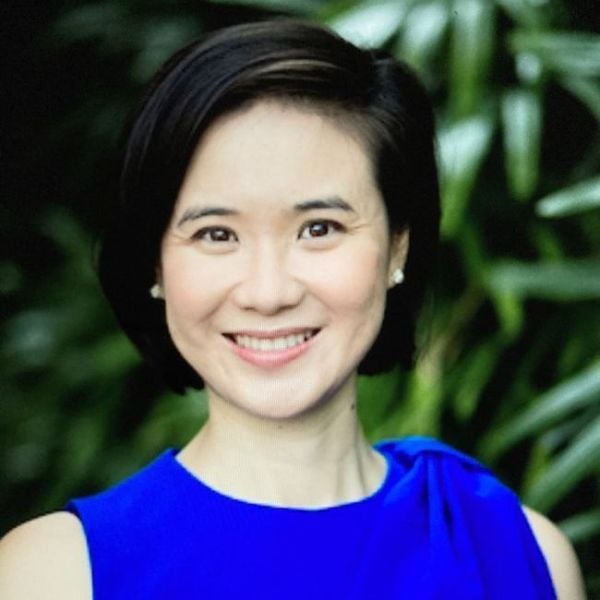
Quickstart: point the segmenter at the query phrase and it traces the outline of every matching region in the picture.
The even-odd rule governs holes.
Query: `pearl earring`
[[[164,299],[164,295],[163,292],[162,287],[160,284],[156,283],[151,287],[149,291],[152,298],[157,299]]]
[[[395,286],[396,285],[401,284],[404,280],[404,275],[403,271],[399,268],[398,268],[393,272],[392,279],[392,280]]]

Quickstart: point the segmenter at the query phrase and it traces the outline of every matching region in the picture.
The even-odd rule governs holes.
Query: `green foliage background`
[[[167,394],[118,330],[92,273],[94,241],[117,184],[115,150],[121,126],[151,74],[171,53],[195,37],[221,26],[273,15],[293,15],[325,23],[362,45],[384,46],[414,66],[423,77],[436,106],[444,215],[440,267],[431,304],[422,319],[423,352],[414,371],[360,379],[360,412],[370,440],[415,433],[437,436],[486,462],[533,507],[550,515],[573,541],[583,565],[590,597],[600,597],[598,492],[600,456],[600,258],[598,254],[600,191],[600,39],[595,2],[547,0],[247,0],[229,1],[109,0],[93,2],[9,2],[0,9],[4,40],[10,43],[4,134],[0,273],[1,311],[0,451],[2,531],[29,517],[60,508],[69,497],[95,491],[129,474],[167,446],[184,444],[206,419],[206,402],[202,392],[180,398]]]

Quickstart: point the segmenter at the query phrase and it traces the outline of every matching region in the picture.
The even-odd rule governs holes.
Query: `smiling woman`
[[[168,449],[147,467],[107,491],[70,501],[65,510],[25,524],[8,535],[0,549],[0,595],[4,598],[273,598],[357,599],[362,598],[582,598],[576,560],[569,546],[550,522],[522,508],[516,496],[479,463],[435,440],[414,437],[367,443],[355,409],[358,373],[379,373],[398,363],[409,365],[414,351],[414,323],[435,258],[439,212],[431,107],[423,90],[409,70],[385,54],[358,49],[322,28],[294,20],[243,25],[224,30],[181,51],[158,73],[133,120],[125,152],[121,203],[104,237],[100,259],[100,281],[125,331],[175,391],[206,387],[210,418],[182,450]]]
[[[386,211],[373,175],[368,149],[329,118],[281,100],[261,100],[216,120],[206,131],[190,163],[163,240],[158,274],[166,303],[166,318],[170,335],[182,356],[204,380],[211,402],[212,420],[219,403],[226,402],[263,418],[291,418],[307,414],[328,389],[330,407],[348,403],[347,396],[337,394],[372,345],[381,325],[388,282],[394,269],[404,267],[407,233],[399,237],[394,250],[388,249]],[[197,205],[204,202],[218,203],[218,217]],[[311,336],[308,340],[287,339],[288,335]]]

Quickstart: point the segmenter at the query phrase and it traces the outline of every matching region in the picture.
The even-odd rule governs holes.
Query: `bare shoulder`
[[[88,600],[92,598],[90,572],[85,537],[79,521],[75,516],[67,512],[56,512],[28,521],[9,532],[0,542],[0,597],[4,600],[22,599],[33,600],[41,599],[48,600]]]
[[[549,567],[556,592],[559,600],[585,600],[585,595],[581,572],[575,552],[570,542],[557,526],[544,516],[530,508],[523,506],[524,511],[533,532]]]

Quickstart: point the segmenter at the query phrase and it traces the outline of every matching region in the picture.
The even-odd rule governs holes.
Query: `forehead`
[[[242,210],[260,211],[293,204],[314,197],[342,197],[364,213],[374,213],[382,210],[382,201],[376,185],[371,157],[360,135],[343,118],[306,106],[270,100],[262,100],[242,109],[219,118],[211,124],[203,136],[191,160],[178,197],[175,212],[179,212],[198,202],[226,202]]]

